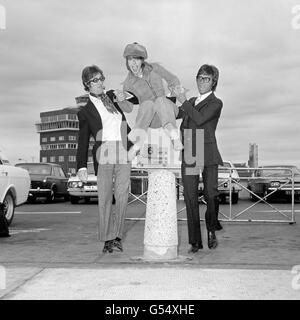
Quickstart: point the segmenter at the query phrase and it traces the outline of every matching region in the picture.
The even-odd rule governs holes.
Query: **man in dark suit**
[[[219,74],[218,70],[215,66],[209,65],[202,65],[197,73],[196,80],[199,93],[199,97],[194,97],[188,100],[186,99],[185,92],[179,88],[175,91],[178,99],[182,104],[177,118],[182,118],[181,130],[184,144],[184,148],[182,156],[182,177],[187,214],[189,242],[191,246],[188,253],[194,253],[203,248],[201,235],[199,211],[198,194],[199,175],[201,164],[194,163],[190,163],[188,155],[192,154],[196,156],[197,146],[203,141],[197,141],[197,130],[200,129],[204,130],[204,165],[202,173],[204,188],[204,195],[207,205],[207,209],[205,214],[208,242],[208,247],[212,249],[216,248],[218,244],[215,232],[217,230],[221,230],[222,226],[218,220],[219,202],[218,193],[218,166],[223,164],[216,142],[215,131],[218,123],[222,108],[222,101],[214,95],[218,82]],[[196,169],[196,172],[191,171],[192,168]]]
[[[128,198],[130,180],[131,164],[127,159],[127,152],[132,145],[132,143],[128,141],[127,136],[130,130],[123,112],[117,101],[122,105],[121,100],[125,101],[124,93],[120,92],[116,96],[112,90],[105,93],[103,83],[105,79],[103,72],[99,67],[93,65],[85,68],[82,72],[82,81],[85,90],[89,92],[89,98],[87,104],[79,109],[77,116],[79,121],[79,132],[77,156],[77,165],[78,175],[81,181],[87,182],[87,160],[90,136],[93,136],[95,143],[92,152],[95,172],[97,179],[99,206],[99,240],[105,242],[103,252],[113,252],[114,247],[123,252],[122,242],[124,222]],[[115,210],[113,213],[112,203],[113,193],[116,199]],[[123,102],[124,109],[127,104]]]

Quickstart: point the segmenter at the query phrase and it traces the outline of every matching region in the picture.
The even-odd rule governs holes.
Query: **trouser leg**
[[[188,234],[189,244],[193,244],[197,243],[202,244],[201,231],[200,224],[199,207],[198,196],[199,174],[195,175],[186,174],[185,168],[187,167],[183,166],[181,168],[182,176],[182,180],[184,191],[184,198],[186,206],[187,218],[188,230]]]
[[[218,165],[213,165],[209,166],[204,166],[204,169],[202,173],[203,178],[204,190],[204,196],[207,203],[207,207],[205,215],[206,226],[208,231],[215,231],[216,229],[218,219],[219,203],[218,194],[219,196],[218,187]]]
[[[99,164],[98,169],[97,179],[98,195],[99,221],[98,228],[98,235],[100,241],[106,241],[114,239],[115,232],[114,229],[114,216],[112,212],[113,183],[113,173],[115,164]]]
[[[124,223],[126,212],[128,200],[130,180],[131,168],[131,164],[117,164],[115,167],[114,193],[116,201],[115,208],[115,238],[117,237],[121,239],[123,238]]]

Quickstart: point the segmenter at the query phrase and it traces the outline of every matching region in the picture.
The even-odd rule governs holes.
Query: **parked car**
[[[14,215],[15,207],[20,205],[26,202],[29,193],[30,183],[30,177],[27,171],[21,168],[17,168],[9,164],[7,158],[0,154],[0,207],[3,211],[9,225],[12,223]]]
[[[75,176],[70,177],[68,181],[68,188],[67,190],[72,204],[76,204],[78,203],[80,199],[84,199],[86,203],[90,201],[91,198],[96,198],[98,197],[97,186],[97,178],[95,175],[93,164],[92,162],[88,162],[87,166],[88,174],[88,179],[86,183],[85,183],[81,181],[80,180],[77,175]]]
[[[235,181],[239,182],[240,178],[238,173],[235,167],[232,162],[227,160],[228,161],[223,161],[223,166],[219,166],[218,171],[218,184],[219,198],[221,202],[225,203],[228,197],[229,199],[230,195],[230,173],[232,178],[231,183],[231,192],[232,198],[231,200],[232,204],[237,204],[239,199],[239,193],[242,189]],[[200,174],[199,191],[199,196],[203,196],[203,182],[202,177]]]
[[[264,197],[275,190],[277,190],[266,198],[272,200],[276,198],[284,199],[290,202],[292,197],[292,171],[294,174],[294,198],[300,198],[300,170],[296,166],[288,165],[270,165],[268,166],[264,166],[259,169],[254,171],[253,178],[249,180],[248,189],[250,190],[260,197]],[[252,201],[257,201],[258,197],[250,193],[250,197]]]
[[[20,167],[26,169],[29,173],[31,179],[31,183],[28,201],[33,202],[40,197],[46,197],[48,202],[53,202],[56,198],[63,197],[67,200],[68,198],[67,185],[68,179],[65,173],[60,165],[52,163],[18,163],[15,167]]]

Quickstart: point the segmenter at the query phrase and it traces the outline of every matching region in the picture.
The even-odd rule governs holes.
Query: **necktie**
[[[103,104],[110,113],[116,113],[117,115],[118,111],[117,108],[115,106],[108,96],[104,93],[101,94],[96,96],[97,95],[90,94],[92,95],[100,99],[101,99],[101,100]]]

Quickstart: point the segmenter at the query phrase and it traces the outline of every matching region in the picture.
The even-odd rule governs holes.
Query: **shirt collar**
[[[210,91],[202,95],[200,94],[199,93],[197,99],[195,101],[195,105],[196,105],[208,97],[212,92],[213,91]]]
[[[89,94],[89,98],[92,100],[99,100],[100,99],[100,95],[98,96],[92,95],[90,92]],[[104,94],[105,94],[104,90],[103,93]]]

